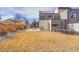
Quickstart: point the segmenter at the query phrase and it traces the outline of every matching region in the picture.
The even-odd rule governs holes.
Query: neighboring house
[[[0,15],[0,21],[5,21],[7,19],[14,19],[14,16],[10,15],[8,16],[4,16]]]
[[[53,31],[61,29],[67,29],[67,25],[71,23],[75,23],[79,22],[79,9],[73,9],[69,7],[59,7],[58,10],[57,8],[55,12],[51,11],[53,12],[47,11],[40,11],[39,14],[39,21],[40,19],[39,24],[39,28],[42,30],[46,30]]]
[[[27,23],[25,21],[21,20],[12,20],[15,21],[17,23],[19,23],[25,25]]]
[[[5,20],[1,23],[8,24],[14,24],[15,22],[11,19],[7,19]]]
[[[13,24],[15,23],[18,24],[16,23],[23,24],[25,25],[26,23],[24,21],[18,20],[7,19],[2,22],[8,24]]]
[[[71,9],[69,13],[69,23],[74,23],[79,22],[79,9]]]

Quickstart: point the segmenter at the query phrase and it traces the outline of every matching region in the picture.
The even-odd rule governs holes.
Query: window
[[[48,18],[51,18],[53,16],[48,16]]]
[[[74,14],[74,17],[76,17],[76,14]]]
[[[58,26],[58,24],[52,24],[52,28],[54,26]]]
[[[60,18],[58,16],[54,16],[54,19],[57,20]]]
[[[72,18],[74,18],[72,14],[71,17]]]
[[[75,18],[77,16],[76,13],[72,13],[74,14],[71,14],[71,18]]]
[[[42,20],[45,20],[45,16],[40,16],[41,21]]]

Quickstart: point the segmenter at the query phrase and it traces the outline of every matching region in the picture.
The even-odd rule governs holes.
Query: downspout
[[[68,25],[70,21],[69,18],[69,14],[71,10],[71,7],[69,11],[68,9]]]
[[[67,27],[70,22],[70,17],[69,19],[70,14],[69,16],[71,9],[71,7],[68,11],[68,21],[66,27]]]

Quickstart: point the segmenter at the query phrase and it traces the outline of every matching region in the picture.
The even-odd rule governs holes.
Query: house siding
[[[39,21],[39,27],[41,30],[49,30],[49,31],[52,31],[55,30],[59,28],[59,21],[60,21],[60,16],[59,13],[53,13],[53,12],[43,12],[43,11],[42,12],[40,11],[40,13],[39,13],[39,19],[41,20]],[[58,25],[56,26],[56,25]],[[54,25],[54,26],[53,25]],[[53,27],[52,26],[53,26]]]

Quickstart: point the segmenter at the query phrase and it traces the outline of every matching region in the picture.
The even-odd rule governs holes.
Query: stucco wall
[[[40,30],[50,30],[50,24],[49,20],[40,20],[39,25]]]
[[[63,9],[59,10],[60,15],[60,19],[68,19],[68,10],[66,9],[61,10]]]

